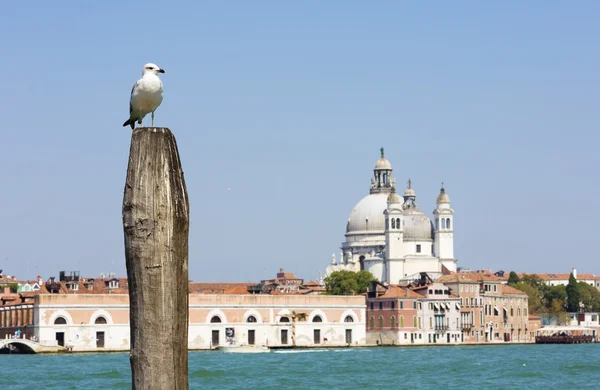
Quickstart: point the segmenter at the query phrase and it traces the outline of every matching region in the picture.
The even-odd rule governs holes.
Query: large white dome
[[[387,207],[387,203],[388,193],[373,193],[363,198],[354,208],[350,214],[348,221],[346,232],[348,233],[363,232],[378,233],[383,234],[385,227],[384,211]]]

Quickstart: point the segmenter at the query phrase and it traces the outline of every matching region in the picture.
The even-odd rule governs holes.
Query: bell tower
[[[453,217],[454,211],[450,206],[450,199],[444,188],[443,182],[436,201],[437,207],[433,212],[435,220],[435,225],[434,248],[435,256],[439,258],[441,263],[450,271],[456,271],[456,260],[454,257],[453,236],[454,222]]]

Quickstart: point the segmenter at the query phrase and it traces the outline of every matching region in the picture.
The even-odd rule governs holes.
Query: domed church
[[[348,219],[345,234],[346,240],[342,244],[339,262],[333,254],[331,264],[326,270],[327,276],[335,271],[344,270],[358,271],[363,269],[369,271],[382,282],[397,283],[418,278],[419,272],[427,272],[433,279],[442,274],[444,266],[448,271],[456,271],[456,262],[453,251],[454,210],[450,206],[450,199],[443,186],[438,195],[432,221],[428,215],[421,211],[416,200],[416,193],[409,179],[403,197],[397,193],[391,164],[385,157],[383,148],[381,148],[381,157],[376,163],[370,187],[370,193],[356,204]]]

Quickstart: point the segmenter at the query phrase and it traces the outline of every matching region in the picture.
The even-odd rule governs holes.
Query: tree
[[[537,314],[542,312],[544,308],[544,305],[542,301],[542,295],[538,287],[529,284],[523,281],[522,281],[513,286],[517,289],[527,294],[528,298],[528,308],[530,314]]]
[[[596,312],[600,311],[600,292],[594,287],[584,282],[578,282],[579,297],[581,305],[586,312]]]
[[[325,278],[326,294],[329,295],[342,295],[361,294],[366,292],[371,282],[377,279],[369,272],[365,271],[355,272],[343,270],[333,272],[332,274]]]
[[[516,272],[512,271],[511,271],[509,275],[508,282],[509,285],[514,287],[520,280]]]
[[[554,298],[551,302],[549,310],[549,314],[553,316],[556,316],[557,320],[557,325],[562,325],[566,324],[567,320],[567,313],[566,313],[563,300]]]
[[[550,309],[552,306],[554,300],[559,300],[563,302],[563,305],[567,300],[567,295],[566,288],[564,285],[550,286],[546,286],[545,284],[541,290],[544,298],[544,303],[547,308],[551,311]]]
[[[566,288],[567,298],[567,310],[570,312],[579,312],[580,308],[580,298],[579,287],[576,279],[572,273],[570,275],[568,284]]]

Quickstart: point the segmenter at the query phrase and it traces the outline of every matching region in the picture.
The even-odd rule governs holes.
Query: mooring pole
[[[127,175],[123,203],[123,219],[127,273],[129,283],[132,387],[138,390],[158,389],[188,390],[188,264],[189,201],[175,137],[168,128],[134,128],[132,135]]]

